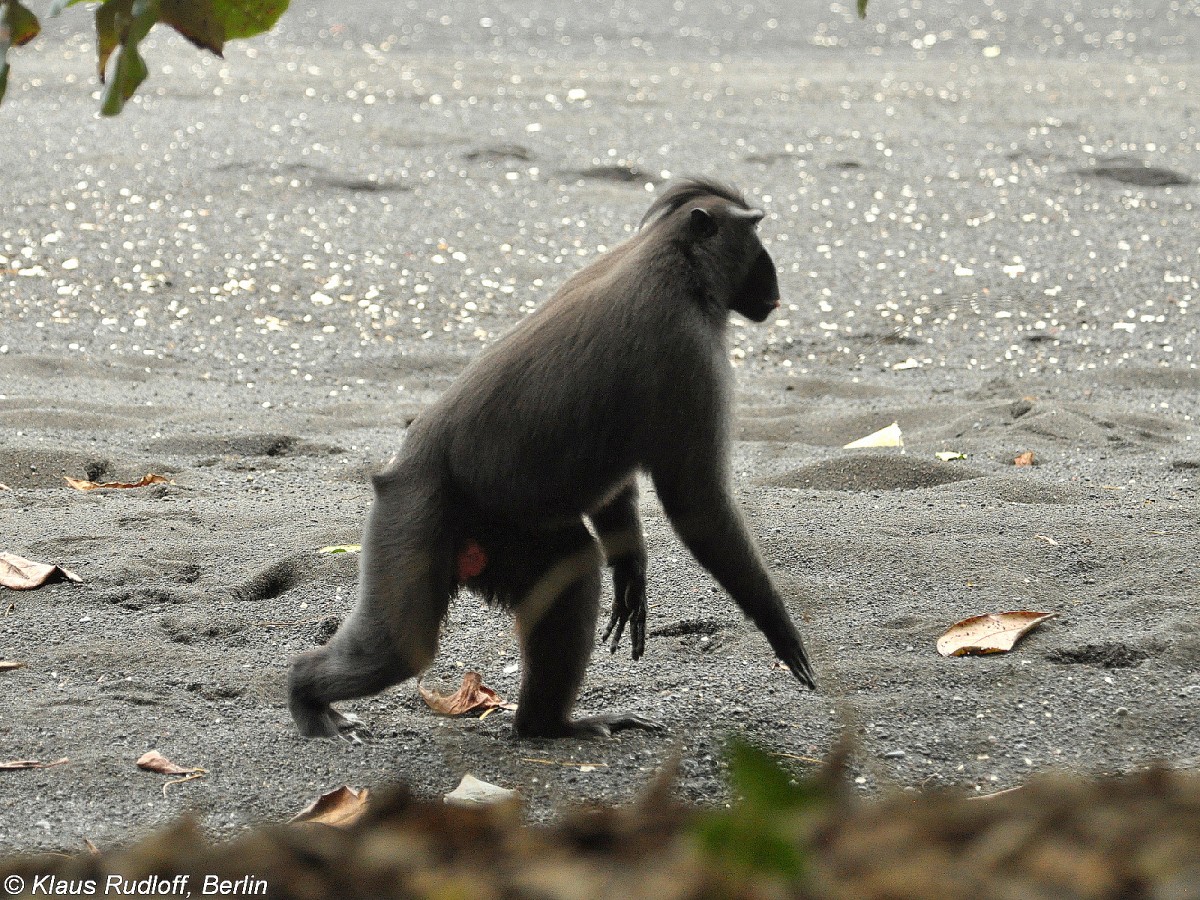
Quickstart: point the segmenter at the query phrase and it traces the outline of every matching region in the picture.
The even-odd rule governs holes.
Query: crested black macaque
[[[644,652],[646,554],[637,507],[636,472],[646,471],[679,538],[755,624],[801,684],[814,688],[814,677],[801,638],[760,558],[730,490],[730,415],[732,380],[724,334],[731,311],[761,323],[780,305],[775,265],[755,232],[764,214],[726,185],[698,179],[675,181],[652,203],[637,235],[571,277],[551,300],[473,362],[443,396],[412,423],[400,454],[372,481],[375,495],[363,536],[359,603],[326,646],[300,653],[290,668],[290,710],[303,736],[333,737],[357,724],[329,704],[378,692],[422,672],[433,660],[449,600],[462,585],[515,612],[524,667],[514,729],[519,737],[597,736],[628,728],[658,728],[659,724],[628,713],[570,718],[595,639],[603,562],[611,565],[616,599],[605,636],[630,626],[634,659]]]

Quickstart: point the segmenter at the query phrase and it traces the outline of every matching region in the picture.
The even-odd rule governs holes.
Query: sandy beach
[[[83,582],[0,593],[0,658],[26,665],[0,674],[0,759],[68,763],[0,775],[0,853],[114,845],[189,811],[217,838],[289,817],[324,790],[406,781],[419,797],[440,798],[466,773],[519,791],[534,821],[584,803],[625,803],[676,757],[680,797],[709,806],[729,800],[720,756],[730,735],[747,736],[799,773],[816,768],[843,729],[854,733],[853,784],[866,797],[933,785],[991,794],[1049,770],[1091,774],[1200,766],[1200,332],[1200,99],[1200,12],[1133,0],[1034,12],[999,2],[876,3],[863,23],[848,4],[632,2],[615,6],[384,3],[298,4],[270,36],[230,45],[221,61],[157,30],[145,48],[151,77],[121,118],[99,120],[89,16],[74,9],[18,51],[0,118],[0,495],[0,550],[71,569]],[[399,448],[408,424],[476,354],[542,302],[572,273],[631,234],[659,185],[686,173],[732,180],[769,211],[760,230],[778,265],[784,307],[764,325],[734,321],[729,354],[738,381],[735,490],[809,648],[822,687],[807,694],[776,663],[765,641],[676,541],[648,483],[642,505],[650,551],[648,645],[642,661],[597,646],[578,705],[581,712],[626,709],[664,721],[666,733],[624,733],[605,741],[514,742],[509,712],[459,720],[434,716],[411,683],[346,706],[375,732],[365,745],[300,740],[285,709],[288,658],[328,636],[357,594],[356,557],[318,549],[357,542],[371,494],[366,478]],[[427,684],[453,689],[469,669],[506,697],[517,696],[520,660],[510,618],[466,594],[453,603]],[[1005,656],[941,658],[934,642],[960,618],[1008,609],[1057,613]],[[149,748],[208,775],[170,788],[134,763]],[[135,480],[150,472],[171,482],[132,490],[75,491],[62,479]],[[847,451],[843,445],[896,422],[905,446]]]

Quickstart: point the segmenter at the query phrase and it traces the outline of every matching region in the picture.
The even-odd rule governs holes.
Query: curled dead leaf
[[[145,770],[167,775],[183,775],[206,774],[207,770],[200,767],[186,767],[178,765],[164,756],[157,750],[151,750],[140,756],[136,763],[138,767]]]
[[[99,483],[87,480],[70,478],[64,475],[64,480],[73,488],[83,491],[90,491],[100,489],[127,489],[144,487],[156,484],[166,484],[173,483],[163,476],[151,473],[144,476],[136,482],[109,482]]]
[[[65,580],[81,584],[82,579],[73,572],[56,565],[35,562],[11,553],[0,552],[0,585],[15,590],[28,590],[37,588],[47,584]]]
[[[482,684],[481,676],[477,672],[467,671],[458,690],[453,694],[445,695],[426,688],[419,683],[418,687],[420,694],[430,708],[443,715],[455,716],[476,710],[486,711],[495,708],[499,708],[511,710],[516,709],[516,705],[505,701],[496,691]]]
[[[1013,461],[1013,465],[1019,467],[1027,467],[1037,465],[1035,454],[1031,451],[1027,451],[1015,457]]]
[[[9,660],[0,660],[0,672],[4,672],[16,670],[27,666],[24,662]]]
[[[5,484],[1,483],[0,483],[0,491],[7,491],[11,489]]]
[[[950,627],[937,641],[937,651],[945,657],[1008,652],[1029,631],[1044,621],[1058,614],[1027,611],[1011,611],[1000,613],[977,615],[961,621]]]
[[[357,791],[345,785],[334,790],[321,795],[290,820],[288,824],[317,823],[337,827],[343,827],[351,824],[363,815],[369,798],[369,788]]]

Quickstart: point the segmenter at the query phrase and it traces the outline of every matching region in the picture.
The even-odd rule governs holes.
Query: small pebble
[[[902,749],[895,749],[886,752],[883,754],[883,758],[894,759],[904,758],[907,752]]]

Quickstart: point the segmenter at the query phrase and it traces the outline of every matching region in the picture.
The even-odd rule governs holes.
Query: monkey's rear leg
[[[289,709],[300,734],[309,738],[331,738],[350,735],[363,729],[358,721],[333,709],[330,703],[374,694],[417,674],[420,670],[403,660],[396,650],[360,633],[352,617],[327,645],[303,652],[293,660],[289,676]]]
[[[432,662],[437,649],[439,629],[453,591],[453,552],[429,517],[421,515],[426,508],[404,494],[403,487],[376,482],[376,497],[364,532],[360,574],[360,593],[357,605],[327,645],[302,652],[293,661],[289,675],[289,708],[301,736],[333,738],[360,727],[357,722],[331,708],[333,702],[371,695],[420,673]]]
[[[661,729],[660,723],[631,714],[606,714],[572,720],[571,714],[592,650],[599,609],[602,555],[594,539],[582,525],[568,533],[580,549],[557,559],[518,604],[516,614],[521,639],[524,670],[514,729],[519,737],[596,737],[631,728]]]

